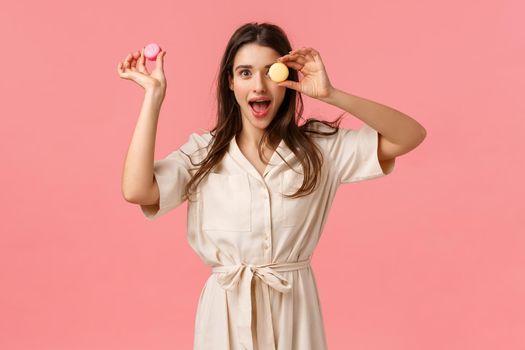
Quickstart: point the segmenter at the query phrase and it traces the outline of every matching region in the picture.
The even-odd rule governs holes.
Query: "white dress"
[[[235,138],[231,140],[228,150],[220,165],[201,182],[195,202],[188,202],[187,238],[191,247],[206,265],[210,266],[210,276],[203,287],[199,300],[195,319],[194,350],[235,350],[239,349],[280,350],[323,350],[327,348],[321,307],[314,275],[309,262],[319,240],[337,189],[341,184],[372,179],[389,174],[394,168],[393,164],[383,173],[377,157],[378,132],[365,124],[356,130],[342,128],[333,136],[316,135],[313,139],[322,151],[324,160],[318,189],[310,195],[296,199],[284,198],[280,192],[291,194],[301,185],[303,176],[289,168],[274,151],[263,177],[240,151]],[[196,152],[198,148],[207,146],[212,137],[208,132],[203,134],[192,133],[186,143],[163,159],[155,161],[154,172],[160,190],[160,205],[141,205],[142,213],[152,221],[181,204],[185,185],[196,170],[181,150],[192,155],[194,162],[204,158],[206,149]],[[294,162],[295,154],[281,141],[277,150],[296,170],[300,170],[300,163]]]

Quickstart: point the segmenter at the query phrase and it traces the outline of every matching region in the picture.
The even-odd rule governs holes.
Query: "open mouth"
[[[257,102],[249,102],[249,104],[255,116],[262,116],[266,115],[269,110],[270,104],[271,106],[271,101],[261,101]]]

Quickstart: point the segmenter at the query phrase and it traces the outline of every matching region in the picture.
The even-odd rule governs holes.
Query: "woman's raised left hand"
[[[332,86],[327,75],[325,68],[319,53],[315,49],[306,47],[293,50],[288,54],[278,58],[278,61],[298,71],[304,75],[299,82],[288,80],[278,83],[278,85],[290,88],[298,91],[312,98],[321,99],[328,97],[334,88]]]

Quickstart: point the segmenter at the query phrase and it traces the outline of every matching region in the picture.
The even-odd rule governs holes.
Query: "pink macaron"
[[[161,49],[159,45],[155,43],[151,43],[144,47],[144,56],[149,60],[156,60],[157,55],[158,55],[161,50]]]

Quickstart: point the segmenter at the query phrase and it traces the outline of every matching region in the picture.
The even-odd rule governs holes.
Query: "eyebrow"
[[[236,71],[241,68],[253,68],[253,66],[251,65],[240,65],[236,67],[235,70]],[[269,64],[264,67],[267,68],[271,67],[272,64]]]

